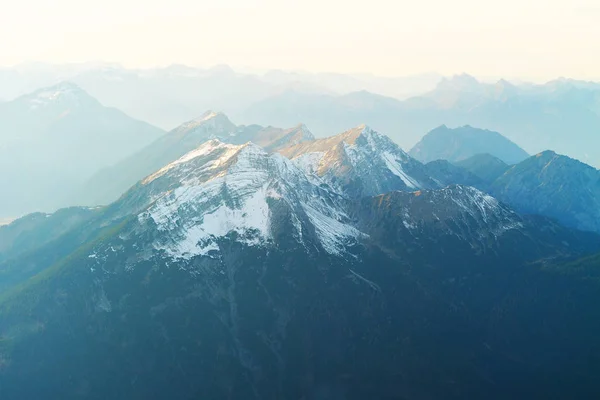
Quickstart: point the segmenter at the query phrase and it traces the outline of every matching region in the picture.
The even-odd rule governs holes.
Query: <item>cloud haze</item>
[[[111,0],[82,2],[73,0],[27,0],[19,2],[12,1],[0,16],[0,35],[5,39],[0,44],[0,65],[11,65],[29,60],[63,63],[100,60],[122,63],[130,67],[147,67],[177,63],[202,66],[224,63],[255,68],[273,68],[351,73],[362,72],[396,76],[428,71],[450,74],[466,71],[479,76],[514,77],[541,80],[563,75],[583,79],[597,79],[600,68],[600,26],[597,22],[598,9],[593,0],[557,1],[532,0],[527,2],[512,0],[500,2],[426,0],[421,2],[380,0],[361,2],[307,0],[302,2],[275,0],[243,1],[239,0],[207,1],[173,0],[168,2],[153,0]]]

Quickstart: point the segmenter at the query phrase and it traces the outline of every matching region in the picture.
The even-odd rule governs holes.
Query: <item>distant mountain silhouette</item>
[[[497,132],[475,128],[467,125],[459,128],[451,129],[443,125],[427,133],[411,150],[410,155],[423,162],[428,162],[440,159],[456,162],[465,160],[473,156],[484,153],[490,154],[508,164],[516,164],[529,156],[524,150]]]

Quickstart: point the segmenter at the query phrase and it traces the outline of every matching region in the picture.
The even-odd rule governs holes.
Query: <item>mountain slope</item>
[[[524,160],[528,155],[527,153],[512,142],[496,132],[474,128],[470,126],[465,126],[453,129],[449,129],[445,125],[437,128],[426,134],[410,151],[410,155],[423,162],[428,162],[442,159],[454,162],[462,161],[478,154],[487,153],[492,155],[500,159],[507,164],[514,164]]]
[[[323,179],[335,188],[352,196],[371,195],[383,193],[393,190],[415,190],[421,188],[428,188],[437,187],[437,183],[428,175],[424,166],[409,156],[387,137],[376,132],[363,124],[353,129],[332,137],[302,143],[278,150],[282,154],[291,159],[308,174],[315,174]]]
[[[115,200],[131,186],[141,179],[167,164],[174,161],[208,140],[217,139],[227,143],[240,144],[251,141],[271,151],[279,147],[313,139],[312,135],[303,124],[290,129],[285,129],[270,127],[264,128],[257,125],[243,126],[236,126],[224,114],[208,111],[200,117],[183,124],[131,156],[117,164],[98,173],[87,182],[78,197],[81,204],[95,205],[102,204],[107,204]]]
[[[514,166],[492,184],[490,191],[495,196],[523,212],[540,214],[555,218],[566,225],[585,230],[600,232],[600,172],[594,168],[568,157],[559,155],[551,151],[547,151],[533,156]]]
[[[96,214],[95,210],[84,208],[73,207],[59,210],[51,214],[37,213],[31,214],[16,220],[9,224],[0,227],[0,261],[20,255],[52,241],[64,234],[72,230],[78,225],[90,219]]]
[[[552,254],[556,257],[568,255],[572,252],[581,254],[599,245],[597,235],[570,230],[545,217],[520,215],[491,196],[471,187],[458,185],[453,185],[440,190],[427,190],[412,192],[393,192],[362,200],[360,208],[360,229],[369,234],[371,239],[395,253],[420,264],[429,262],[435,265],[454,264],[460,265],[475,255],[494,258],[510,257],[506,261],[517,263],[527,260],[534,260]]]
[[[51,211],[57,208],[72,205],[71,198],[76,186],[82,183],[96,172],[128,156],[163,134],[161,130],[127,116],[118,110],[105,107],[78,87],[69,83],[64,83],[44,89],[0,105],[0,170],[5,171],[0,178],[0,186],[10,195],[0,198],[0,216],[6,217],[17,216],[34,211]]]

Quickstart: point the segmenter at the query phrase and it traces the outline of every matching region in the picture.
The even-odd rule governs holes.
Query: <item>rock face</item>
[[[600,172],[594,168],[568,157],[559,155],[551,151],[547,151],[538,154],[513,167],[495,181],[490,188],[492,194],[511,205],[522,212],[545,215],[556,219],[566,225],[580,229],[600,232]]]
[[[427,133],[410,151],[411,156],[425,163],[441,159],[456,162],[465,160],[478,154],[488,153],[508,164],[515,164],[522,161],[528,157],[527,153],[513,142],[496,132],[472,127],[467,125],[459,128],[451,129],[443,125]]]
[[[598,235],[571,230],[544,218],[522,216],[475,188],[455,185],[441,189],[423,189],[428,175],[417,175],[423,167],[373,132],[363,127],[326,142],[315,141],[282,150],[293,160],[251,144],[235,145],[212,139],[146,177],[115,202],[74,223],[71,211],[50,216],[53,228],[65,223],[50,243],[29,247],[27,254],[9,254],[0,247],[0,274],[6,284],[0,293],[0,385],[4,398],[94,399],[195,398],[271,399],[308,398],[382,399],[387,398],[514,398],[525,392],[542,397],[595,397],[600,391],[596,376],[600,366],[590,355],[600,344],[597,334],[599,292],[587,269],[570,271],[558,261],[600,251]],[[365,196],[393,184],[413,190]],[[47,228],[36,222],[23,233],[32,237]],[[0,229],[0,235],[15,231],[27,221],[18,221]]]

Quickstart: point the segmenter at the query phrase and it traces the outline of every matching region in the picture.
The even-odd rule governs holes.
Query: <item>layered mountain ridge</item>
[[[76,85],[65,82],[18,98],[10,102],[0,104],[0,170],[5,171],[0,178],[0,186],[12,196],[3,196],[0,200],[0,217],[16,217],[36,211],[48,212],[74,204],[71,198],[79,186],[99,170],[121,160],[162,135],[163,131],[148,124],[134,119],[115,109],[105,107]]]
[[[306,126],[301,124],[289,129],[270,127],[262,127],[257,125],[243,126],[237,126],[231,122],[227,116],[219,112],[207,111],[200,117],[187,122],[176,128],[131,156],[114,165],[99,172],[88,181],[80,191],[78,198],[80,203],[90,205],[107,204],[115,200],[127,189],[141,179],[167,164],[176,160],[208,140],[217,139],[225,143],[240,144],[252,141],[270,151],[293,143],[297,143],[314,138]]]
[[[600,236],[563,227],[549,218],[523,215],[488,194],[470,186],[449,184],[462,170],[451,164],[421,164],[384,136],[363,125],[327,139],[313,139],[302,124],[290,130],[229,125],[222,114],[209,113],[168,136],[173,144],[170,160],[139,179],[118,200],[105,207],[73,209],[28,217],[0,228],[0,277],[0,388],[6,398],[96,399],[113,398],[317,398],[329,395],[354,400],[369,398],[515,398],[527,391],[543,398],[576,396],[587,397],[600,393],[596,372],[600,366],[590,355],[600,344],[596,333],[598,292],[593,267],[573,270],[563,262],[600,251]],[[267,144],[263,147],[244,139],[250,137]],[[503,174],[501,178],[519,170],[520,163]],[[584,306],[585,313],[572,312]]]

